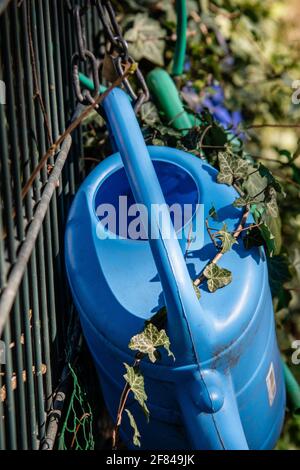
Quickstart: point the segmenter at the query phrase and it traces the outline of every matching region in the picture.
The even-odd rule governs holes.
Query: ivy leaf
[[[217,265],[213,263],[210,263],[205,269],[203,273],[206,278],[207,278],[207,282],[208,288],[210,292],[214,292],[218,289],[223,287],[229,284],[232,280],[232,273],[228,270],[224,268],[221,268]]]
[[[281,185],[272,174],[268,168],[261,163],[260,163],[258,168],[260,176],[266,179],[268,185],[272,186],[275,190],[277,192],[282,194],[284,193],[283,189]]]
[[[144,378],[138,369],[132,367],[125,363],[124,363],[127,373],[123,376],[130,388],[134,396],[135,400],[139,403],[145,414],[149,421],[149,411],[146,404],[147,397],[144,386]]]
[[[194,283],[192,283],[193,285],[194,290],[198,299],[200,299],[201,295],[201,293],[199,287],[194,285]]]
[[[254,196],[259,194],[260,195],[255,198],[257,202],[262,202],[264,199],[264,189],[266,189],[268,185],[267,179],[262,177],[259,173],[259,171],[255,171],[255,167],[251,165],[250,169],[250,173],[247,178],[245,178],[244,182],[243,180],[242,189],[247,196],[252,200]]]
[[[217,221],[218,219],[218,215],[216,210],[214,206],[215,205],[212,205],[209,211],[209,215],[213,220]]]
[[[157,347],[164,347],[168,353],[168,356],[172,356],[175,361],[175,358],[173,354],[170,350],[170,341],[164,329],[159,330],[153,323],[149,323],[142,332],[132,337],[129,344],[129,348],[140,352],[144,354],[147,354],[151,362],[156,362],[157,358]]]
[[[224,184],[231,185],[235,179],[243,179],[247,177],[248,171],[248,165],[247,161],[233,154],[229,151],[225,152],[219,152],[218,156],[218,160],[220,169],[217,179],[218,183]]]
[[[133,439],[133,443],[134,445],[139,447],[141,446],[140,439],[141,435],[140,434],[134,417],[131,412],[127,409],[125,407],[125,412],[127,413],[129,420],[131,426],[134,432]]]
[[[264,240],[269,256],[278,255],[280,252],[282,244],[281,227],[281,221],[280,217],[273,217],[267,213],[266,208],[266,204],[261,203],[252,206],[251,211],[254,217],[256,223],[259,224],[259,229]]]
[[[233,201],[233,206],[239,208],[244,207],[252,203],[253,201],[253,199],[249,196],[242,196],[237,198],[236,198],[234,202]]]
[[[156,123],[160,123],[160,120],[156,106],[152,103],[150,102],[146,102],[141,106],[140,113],[140,117],[143,123],[150,126],[154,125]]]
[[[265,195],[266,197],[265,201],[268,214],[272,217],[277,217],[279,216],[279,212],[277,203],[276,192],[275,188],[271,185],[266,191]]]
[[[230,250],[233,244],[238,244],[238,242],[236,239],[228,230],[226,223],[223,223],[223,227],[222,230],[218,231],[216,235],[215,235],[221,242],[221,253],[225,253]]]
[[[159,22],[149,17],[148,13],[138,13],[134,18],[132,28],[127,31],[124,36],[129,45],[129,51],[136,61],[139,61],[144,58],[159,66],[164,66],[164,58],[163,56],[165,44],[164,38],[166,33],[164,29],[161,27]]]
[[[247,229],[246,236],[243,237],[243,242],[246,249],[250,249],[254,247],[256,247],[263,246],[265,242],[259,227],[255,227],[248,230]]]

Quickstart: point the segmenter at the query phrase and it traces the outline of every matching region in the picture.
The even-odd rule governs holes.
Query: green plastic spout
[[[300,414],[300,387],[294,376],[284,361],[283,363],[284,375],[288,400],[290,408],[293,413]]]
[[[192,127],[192,123],[190,117],[184,108],[177,89],[174,82],[169,74],[164,70],[160,68],[156,68],[147,75],[147,84],[151,93],[158,105],[159,109],[161,109],[165,115],[166,119],[175,129],[182,130],[190,129]]]

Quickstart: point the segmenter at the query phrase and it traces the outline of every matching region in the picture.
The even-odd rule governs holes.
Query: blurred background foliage
[[[299,0],[187,0],[189,13],[187,53],[184,74],[176,82],[186,106],[196,113],[201,113],[208,106],[210,113],[224,124],[229,115],[224,116],[224,107],[228,110],[235,134],[243,140],[244,149],[255,160],[260,161],[270,169],[283,185],[286,197],[280,197],[279,204],[281,221],[277,225],[281,248],[280,254],[270,259],[270,278],[276,316],[278,337],[282,354],[300,383],[300,366],[291,365],[292,342],[300,337],[300,221],[299,201],[300,193],[300,104],[292,104],[293,82],[300,79],[300,7]],[[166,67],[170,72],[176,37],[175,0],[114,0],[114,4],[132,55],[139,63],[141,69],[145,75],[156,66]],[[141,120],[145,130],[145,135],[152,143],[183,146],[182,133],[173,130],[151,101],[142,107]],[[102,119],[97,114],[97,123],[93,118],[86,122],[85,143],[85,158],[95,165],[99,159],[99,145],[101,156],[107,155],[107,141]],[[284,429],[277,449],[300,449],[300,417],[288,412]],[[190,139],[199,137],[197,131],[189,133]],[[193,150],[191,143],[187,149]]]

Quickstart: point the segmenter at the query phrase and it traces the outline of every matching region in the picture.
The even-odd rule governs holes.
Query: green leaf
[[[127,413],[129,420],[131,426],[134,432],[133,439],[133,443],[134,445],[139,447],[141,446],[140,439],[141,435],[140,434],[134,417],[131,412],[127,409],[125,409],[126,414]]]
[[[244,207],[252,203],[253,201],[253,199],[249,196],[242,196],[237,198],[236,198],[234,202],[233,201],[233,206],[239,208]]]
[[[279,215],[278,205],[277,204],[276,191],[274,187],[270,186],[266,191],[266,199],[265,199],[267,211],[270,216],[273,217],[278,217]]]
[[[194,290],[198,299],[200,299],[201,295],[201,293],[199,287],[194,285],[194,283],[192,282]]]
[[[218,219],[218,215],[216,210],[214,206],[213,204],[209,211],[209,215],[213,220],[217,221]]]
[[[156,123],[160,123],[160,120],[158,112],[156,107],[151,101],[145,103],[141,106],[140,113],[140,117],[143,123],[150,126],[154,125]]]
[[[248,165],[247,161],[235,155],[230,151],[224,152],[219,152],[218,156],[218,160],[220,169],[217,179],[218,183],[224,184],[231,185],[235,179],[243,179],[247,177],[248,171]]]
[[[216,237],[217,238],[221,241],[221,253],[225,253],[230,250],[233,244],[238,244],[238,242],[236,239],[228,230],[226,223],[223,223],[223,229],[217,232]]]
[[[164,51],[165,43],[164,38],[167,32],[161,27],[159,22],[149,17],[148,13],[139,13],[135,15],[132,28],[127,31],[124,36],[125,40],[128,42],[130,54],[134,57],[135,60],[139,61],[144,58],[159,66],[164,66]]]
[[[224,268],[221,268],[217,265],[213,263],[210,263],[205,269],[203,273],[206,278],[207,278],[207,282],[208,288],[210,292],[214,292],[218,289],[223,287],[229,284],[232,280],[232,273],[228,270]]]
[[[173,357],[175,359],[174,355],[170,350],[170,341],[164,329],[159,330],[153,323],[149,323],[142,332],[132,337],[129,344],[129,348],[140,352],[144,354],[147,354],[151,362],[156,362],[157,358],[157,348],[164,347],[168,353],[168,355]]]
[[[149,421],[149,411],[146,404],[147,397],[144,386],[144,378],[139,370],[132,367],[125,363],[124,363],[127,373],[123,376],[130,388],[134,396],[135,400],[139,403],[145,414]]]
[[[260,176],[266,179],[268,185],[272,186],[275,190],[275,191],[279,193],[283,193],[283,189],[281,185],[272,174],[270,170],[265,166],[261,163],[259,165],[259,172]]]
[[[254,247],[256,247],[263,246],[265,242],[261,232],[258,227],[254,227],[254,228],[248,230],[243,238],[243,242],[246,249],[250,249]]]

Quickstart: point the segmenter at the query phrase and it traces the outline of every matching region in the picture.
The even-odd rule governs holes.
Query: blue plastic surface
[[[79,312],[84,333],[94,358],[110,415],[115,419],[121,392],[124,385],[124,362],[131,364],[135,353],[127,348],[130,338],[143,329],[144,321],[152,316],[165,303],[168,310],[167,330],[171,340],[171,348],[176,358],[175,362],[163,352],[161,361],[153,366],[147,359],[142,362],[146,391],[149,398],[150,420],[149,424],[132,398],[128,405],[137,420],[143,449],[257,449],[272,448],[278,438],[284,417],[285,393],[281,364],[276,339],[272,305],[264,249],[254,248],[248,252],[240,243],[222,257],[220,265],[232,271],[233,283],[211,294],[205,284],[201,287],[201,299],[197,299],[191,282],[214,255],[215,250],[205,230],[191,243],[186,261],[183,256],[186,246],[186,238],[180,243],[175,239],[162,239],[160,230],[170,219],[169,211],[164,211],[162,219],[148,220],[158,238],[146,240],[133,240],[117,235],[101,241],[97,235],[103,229],[95,210],[100,202],[116,204],[119,195],[128,195],[130,200],[150,206],[155,203],[171,202],[203,204],[204,212],[195,212],[194,217],[201,217],[203,223],[212,204],[217,208],[219,220],[212,225],[221,227],[224,221],[232,231],[238,226],[242,210],[231,207],[236,195],[235,189],[216,183],[216,170],[192,155],[166,147],[146,147],[133,111],[126,96],[121,90],[115,89],[104,99],[104,108],[119,152],[103,161],[86,179],[77,193],[69,214],[65,243],[67,273],[76,306]],[[132,431],[125,417],[122,426],[122,437],[130,447]]]

